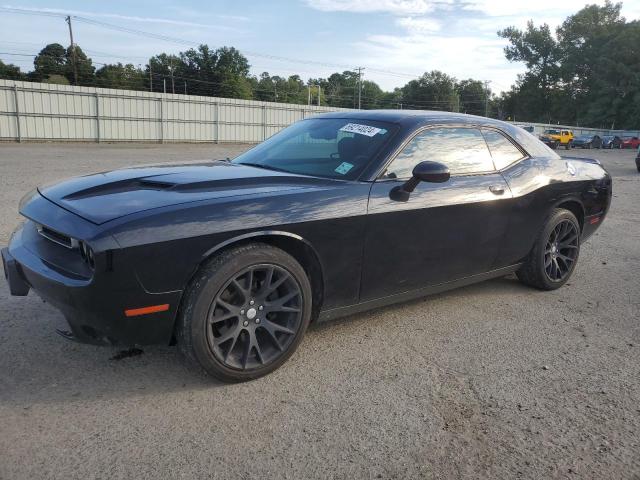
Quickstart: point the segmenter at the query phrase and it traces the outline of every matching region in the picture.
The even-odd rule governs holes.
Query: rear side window
[[[517,148],[503,135],[495,130],[483,129],[482,132],[487,143],[495,165],[495,168],[499,170],[523,158],[522,152]]]
[[[485,141],[479,129],[473,128],[454,128],[441,127],[426,130],[413,138],[400,154],[396,157],[387,170],[386,176],[390,178],[411,178],[413,168],[422,161],[432,161],[439,162],[449,167],[451,174],[469,174],[489,172],[494,170],[493,162]]]

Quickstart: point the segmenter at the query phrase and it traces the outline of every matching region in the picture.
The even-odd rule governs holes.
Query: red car
[[[620,145],[620,148],[630,148],[635,149],[639,147],[640,147],[640,139],[636,136],[624,136],[626,137],[622,137],[622,141]]]

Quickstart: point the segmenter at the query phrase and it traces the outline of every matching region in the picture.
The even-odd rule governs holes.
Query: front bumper
[[[33,222],[28,221],[14,233],[8,248],[3,248],[1,252],[4,271],[12,295],[25,296],[31,290],[63,313],[71,331],[69,337],[84,343],[103,345],[129,345],[167,344],[172,340],[174,322],[182,292],[149,293],[141,286],[135,274],[126,267],[127,263],[122,254],[114,261],[110,271],[97,272],[91,279],[75,277],[35,253],[41,251],[33,246],[34,238],[28,230],[33,227]],[[166,310],[142,316],[127,316],[126,310],[146,307],[160,304],[169,306]]]
[[[9,286],[10,294],[14,296],[26,296],[30,290],[30,286],[25,281],[19,270],[19,265],[10,254],[7,248],[2,248],[1,253],[2,261],[5,278],[7,281]]]

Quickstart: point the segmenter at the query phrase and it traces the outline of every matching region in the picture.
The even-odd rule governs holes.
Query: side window
[[[523,158],[523,154],[502,134],[494,130],[486,129],[482,129],[482,131],[492,156],[495,167],[499,170]]]
[[[386,171],[386,176],[390,178],[411,178],[413,167],[423,161],[434,161],[442,163],[449,167],[451,174],[469,174],[493,171],[494,167],[489,151],[480,130],[473,128],[448,128],[444,127],[425,130],[416,136],[394,160]]]

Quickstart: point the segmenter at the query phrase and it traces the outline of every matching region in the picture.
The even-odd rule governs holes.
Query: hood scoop
[[[146,179],[127,179],[95,186],[74,192],[62,197],[62,200],[77,200],[106,195],[123,193],[142,190],[167,190],[174,187],[175,183]]]

